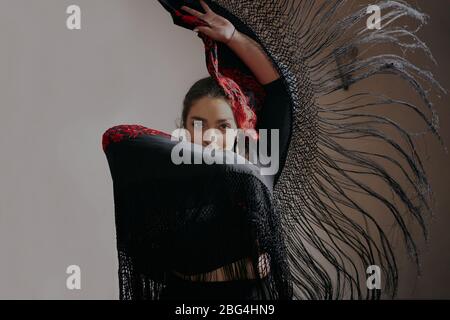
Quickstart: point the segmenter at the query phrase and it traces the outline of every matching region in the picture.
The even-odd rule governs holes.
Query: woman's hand
[[[203,13],[183,5],[182,9],[192,15],[202,20],[208,24],[208,26],[199,26],[194,29],[194,31],[203,33],[211,38],[216,41],[222,42],[228,44],[235,34],[236,30],[232,23],[225,18],[213,12],[206,3],[202,0],[200,0],[200,4],[206,13]]]
[[[271,61],[259,44],[249,37],[242,33],[236,30],[232,23],[225,18],[213,12],[203,0],[199,1],[206,13],[202,13],[189,7],[183,6],[182,9],[192,15],[206,22],[209,26],[198,26],[196,29],[214,40],[225,43],[249,68],[253,73],[259,82],[263,85],[267,84],[281,77],[278,72],[274,67]]]

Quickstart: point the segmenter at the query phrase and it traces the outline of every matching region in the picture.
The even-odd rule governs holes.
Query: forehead
[[[203,97],[192,104],[188,117],[199,117],[207,119],[229,119],[233,120],[234,116],[231,108],[228,102],[224,99],[220,98]]]

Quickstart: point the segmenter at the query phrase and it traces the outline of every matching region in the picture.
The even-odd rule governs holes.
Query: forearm
[[[267,84],[279,78],[280,76],[278,72],[274,67],[270,59],[256,41],[236,30],[235,34],[228,43],[229,48],[238,55],[238,56],[248,67],[253,73],[259,82],[263,85]]]

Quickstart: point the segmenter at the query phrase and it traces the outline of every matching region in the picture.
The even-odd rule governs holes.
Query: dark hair
[[[189,90],[186,95],[183,102],[183,108],[181,118],[181,127],[185,127],[186,123],[187,117],[191,108],[196,101],[204,97],[217,98],[222,98],[228,101],[228,98],[223,90],[212,77],[207,77],[197,81]]]

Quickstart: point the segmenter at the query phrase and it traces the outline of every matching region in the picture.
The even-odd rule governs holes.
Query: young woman
[[[267,0],[158,0],[171,15],[176,25],[196,31],[204,43],[209,77],[196,82],[185,97],[181,125],[192,134],[201,127],[202,132],[212,128],[222,133],[227,129],[279,129],[279,171],[266,176],[260,163],[199,165],[173,163],[172,152],[177,144],[168,134],[138,125],[124,125],[111,128],[103,136],[103,144],[113,179],[121,299],[306,299],[375,298],[395,296],[398,280],[395,247],[383,226],[396,225],[412,257],[419,262],[414,229],[426,231],[426,214],[431,212],[430,187],[417,146],[416,135],[386,114],[386,109],[399,108],[406,114],[417,116],[432,133],[439,138],[437,114],[431,101],[431,93],[422,83],[438,91],[442,89],[432,76],[386,46],[378,47],[372,44],[391,44],[401,49],[420,48],[430,56],[428,48],[414,35],[415,26],[402,24],[406,18],[422,24],[426,16],[403,2],[383,1],[378,4],[383,13],[382,29],[368,29],[366,23],[367,8],[345,8],[346,1]],[[408,101],[409,97],[390,99],[385,92],[373,93],[364,80],[376,76],[395,87],[402,78],[422,101]],[[374,266],[380,267],[384,291],[367,286],[367,269]],[[217,143],[226,156],[234,146],[235,138],[222,137]],[[193,157],[200,154],[193,148],[186,155]],[[190,140],[195,143],[207,145],[209,140]]]
[[[187,274],[177,268],[175,263],[170,270],[164,270],[165,286],[158,294],[158,299],[274,299],[276,295],[269,281],[271,271],[270,254],[257,246],[258,239],[250,233],[257,231],[250,227],[249,222],[240,218],[231,223],[239,228],[243,247],[251,245],[252,249],[245,255],[236,251],[232,262],[225,265],[219,265],[206,272]],[[257,126],[253,129],[276,129],[280,131],[280,152],[286,152],[290,126],[289,116],[290,112],[290,100],[282,80],[270,60],[255,41],[241,33],[226,19],[216,14],[202,0],[201,4],[205,13],[186,7],[181,8],[208,25],[198,27],[197,32],[207,35],[210,39],[225,44],[246,64],[264,90],[265,96],[261,109],[257,116]],[[219,135],[217,143],[220,149],[232,150],[236,143],[236,135],[227,141],[226,129],[242,129],[231,101],[221,86],[211,76],[198,81],[191,87],[184,100],[182,114],[182,127],[189,131],[193,144],[197,126],[201,127],[202,138],[206,130],[215,129]],[[118,142],[124,138],[117,135],[137,136],[141,133],[149,134],[148,130],[141,127],[117,126],[105,132],[104,141]],[[271,190],[278,172],[264,178],[265,189]],[[199,241],[206,242],[210,241],[209,246],[214,249],[214,239],[204,236]],[[116,160],[122,153],[130,157],[130,152],[115,151]],[[203,173],[196,176],[191,169],[186,169],[192,171],[189,175],[200,180]],[[196,142],[206,146],[211,142],[204,140]],[[228,201],[224,193],[222,203],[224,207]],[[154,130],[155,135],[163,136],[163,134]],[[236,219],[229,211],[230,219]],[[196,235],[190,234],[190,241]],[[114,166],[113,159],[110,163]]]
[[[289,112],[289,103],[278,73],[270,60],[255,41],[241,33],[226,19],[214,13],[207,4],[201,1],[205,14],[183,5],[182,9],[192,15],[201,19],[209,25],[200,27],[194,31],[203,33],[215,40],[226,44],[236,53],[239,58],[247,64],[258,80],[265,88],[267,102],[262,109],[262,113],[271,113],[280,118],[279,129],[288,128],[290,122],[282,123],[283,116]],[[196,125],[200,124],[202,128],[202,133],[210,129],[216,129],[223,135],[218,143],[220,147],[229,149],[236,141],[227,141],[225,133],[226,129],[237,129],[238,125],[233,114],[232,108],[225,94],[213,78],[209,77],[199,81],[193,85],[187,94],[183,104],[182,119],[183,127],[187,129],[193,139]],[[251,258],[244,258],[248,273],[241,279],[236,279],[226,273],[224,267],[219,268],[205,274],[186,276],[174,270],[174,275],[193,281],[227,281],[255,279]],[[260,277],[264,278],[268,276],[270,266],[268,256],[265,254],[260,256],[259,271]],[[245,282],[238,281],[235,292],[230,294],[229,298],[238,297],[246,286]],[[288,130],[281,130],[285,135],[281,137],[286,143]],[[177,290],[169,286],[166,292],[172,292],[169,294],[178,294],[171,291]],[[265,124],[260,122],[258,128],[265,128]],[[202,144],[206,146],[211,142],[202,140]],[[210,294],[221,296],[221,293],[216,291]],[[227,268],[233,268],[237,264],[232,264]],[[259,293],[252,291],[256,298]],[[249,282],[248,286],[252,286],[255,282]],[[268,117],[262,115],[263,119]]]

